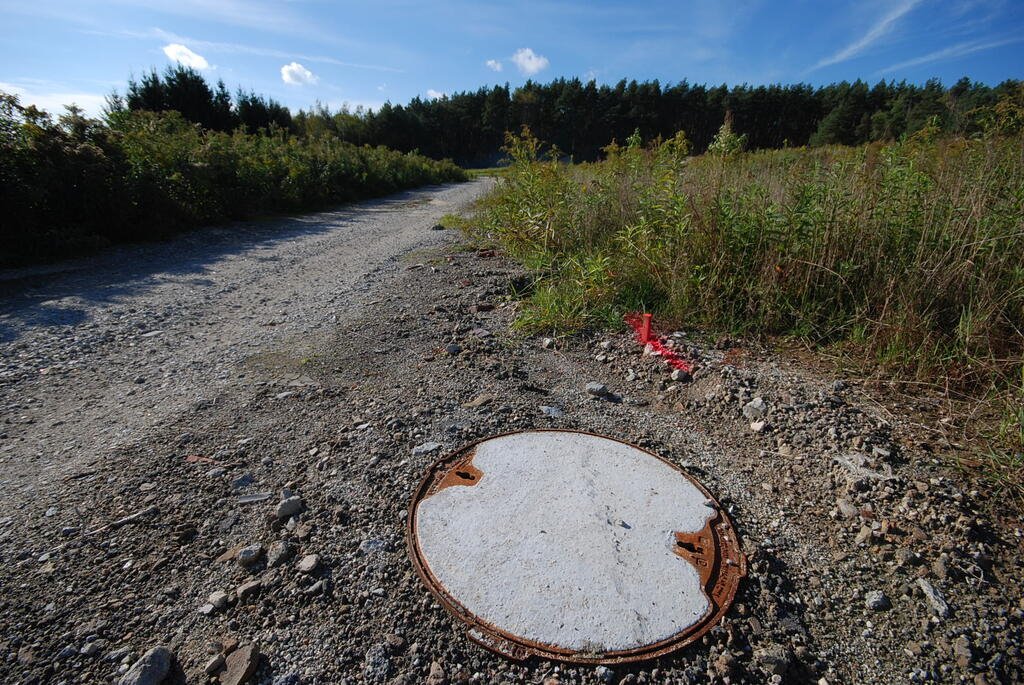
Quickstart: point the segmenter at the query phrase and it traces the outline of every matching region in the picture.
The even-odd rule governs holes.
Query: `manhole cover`
[[[578,432],[541,430],[500,435],[468,446],[434,464],[415,494],[410,509],[408,540],[413,561],[424,582],[450,612],[468,624],[470,637],[488,648],[514,659],[536,656],[582,663],[610,663],[640,660],[662,655],[696,640],[720,620],[733,598],[747,565],[730,522],[704,488],[679,469],[651,453],[616,440]]]

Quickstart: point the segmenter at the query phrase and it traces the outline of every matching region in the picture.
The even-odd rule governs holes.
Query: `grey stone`
[[[933,586],[926,578],[918,578],[917,583],[924,594],[930,608],[934,614],[941,618],[947,618],[949,615],[949,607],[940,591]]]
[[[310,554],[305,556],[298,562],[297,567],[300,572],[308,574],[314,573],[319,568],[319,556],[315,554]]]
[[[254,596],[259,593],[262,587],[262,582],[259,580],[253,580],[236,587],[236,593],[240,601],[244,601]]]
[[[221,654],[217,654],[209,660],[204,668],[205,673],[212,676],[220,672],[225,667],[225,657]]]
[[[273,493],[269,492],[264,492],[262,493],[256,493],[245,495],[238,497],[238,503],[243,504],[261,503],[269,500],[273,497]]]
[[[174,656],[168,647],[160,645],[150,649],[138,660],[134,663],[118,682],[118,685],[157,685],[165,679],[171,668]]]
[[[606,385],[596,382],[589,382],[586,386],[586,392],[590,395],[596,397],[605,397],[609,395],[609,391]]]
[[[552,418],[560,418],[564,416],[564,412],[558,407],[554,406],[544,406],[540,406],[540,410],[543,414]]]
[[[127,646],[122,646],[112,650],[103,656],[103,661],[116,662],[120,662],[131,654],[131,648]]]
[[[435,442],[426,442],[414,447],[412,451],[412,456],[421,456],[433,453],[440,449],[441,445]]]
[[[279,520],[285,520],[300,513],[304,510],[304,505],[302,499],[297,496],[291,496],[278,503],[276,510],[276,515]]]
[[[953,653],[957,660],[958,665],[964,669],[968,668],[973,658],[973,653],[971,647],[970,642],[966,636],[960,635],[953,644]]]
[[[844,518],[851,519],[856,517],[860,514],[858,508],[845,499],[841,498],[837,500],[837,508],[839,512]]]
[[[218,590],[210,594],[208,598],[208,603],[213,605],[214,609],[219,611],[224,609],[228,606],[229,600],[229,596],[226,592]]]
[[[257,564],[263,555],[264,549],[262,545],[258,543],[254,543],[244,547],[237,553],[236,558],[237,562],[242,566],[247,568]]]
[[[895,553],[895,558],[899,566],[903,566],[912,565],[917,563],[918,559],[917,555],[911,550],[902,546],[901,548],[897,549]]]
[[[944,556],[940,556],[933,561],[931,568],[936,577],[941,581],[947,580],[949,576],[949,570]]]
[[[446,353],[451,356],[456,356],[461,353],[462,349],[461,346],[455,343],[449,343],[445,348]]]
[[[387,681],[393,670],[393,666],[389,654],[389,650],[386,644],[381,643],[370,646],[365,655],[363,673],[365,680],[372,683],[383,682]]]
[[[766,406],[764,400],[760,397],[756,397],[742,407],[743,415],[751,422],[757,421],[763,417],[766,411]]]
[[[683,383],[689,383],[692,379],[692,375],[688,371],[681,369],[674,369],[670,376],[672,380]]]
[[[240,489],[245,488],[255,482],[255,478],[252,474],[246,473],[232,480],[231,488]]]
[[[362,540],[359,546],[359,550],[364,554],[371,554],[383,551],[387,551],[390,547],[386,540],[378,539],[371,539]]]
[[[284,563],[290,559],[294,553],[294,546],[286,541],[275,541],[269,545],[266,555],[267,557],[267,567],[274,568]]]
[[[447,675],[443,667],[436,660],[431,663],[429,674],[425,681],[426,685],[447,685],[448,681]]]
[[[874,611],[883,611],[891,608],[891,603],[887,596],[881,590],[875,590],[865,593],[865,604],[868,609]]]

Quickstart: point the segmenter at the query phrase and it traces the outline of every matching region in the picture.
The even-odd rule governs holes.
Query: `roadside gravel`
[[[916,425],[874,402],[855,384],[814,371],[794,359],[736,341],[706,341],[695,331],[680,331],[670,340],[698,366],[692,379],[673,380],[667,367],[624,334],[545,341],[517,336],[510,329],[524,275],[499,255],[466,249],[451,232],[430,230],[441,214],[462,210],[487,182],[414,192],[313,217],[197,233],[169,244],[127,249],[47,275],[8,274],[2,318],[0,464],[7,505],[0,515],[0,679],[12,682],[104,682],[155,669],[169,682],[373,683],[936,682],[1021,682],[1022,597],[1019,520],[991,518],[984,494],[943,466],[951,445],[931,444]],[[430,463],[463,443],[489,434],[533,427],[564,427],[598,432],[652,449],[696,475],[729,509],[751,563],[732,612],[698,644],[659,661],[629,667],[581,668],[543,662],[511,663],[475,647],[423,588],[407,559],[403,538],[407,501]]]

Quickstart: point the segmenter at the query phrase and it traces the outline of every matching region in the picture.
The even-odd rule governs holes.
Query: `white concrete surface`
[[[529,432],[496,438],[480,443],[473,464],[484,473],[477,485],[448,487],[419,503],[417,526],[420,549],[432,573],[462,605],[489,623],[514,635],[565,649],[604,652],[638,648],[668,638],[698,621],[710,607],[694,567],[673,551],[675,531],[695,532],[703,528],[713,513],[703,493],[678,471],[642,451],[605,438],[569,432]]]

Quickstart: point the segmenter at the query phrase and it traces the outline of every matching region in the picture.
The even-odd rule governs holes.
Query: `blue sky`
[[[233,92],[238,86],[268,95],[296,110],[320,101],[335,110],[344,103],[369,107],[507,82],[514,87],[529,78],[545,81],[565,75],[612,84],[623,78],[717,84],[824,83],[853,78],[920,81],[936,75],[949,85],[963,75],[991,84],[1024,76],[1024,3],[1019,0],[868,0],[857,2],[794,0],[677,1],[636,3],[569,0],[555,2],[411,1],[333,2],[329,0],[53,0],[0,0],[0,90],[18,94],[23,102],[60,112],[60,104],[74,101],[91,113],[99,112],[105,93],[123,88],[129,76],[178,62],[196,66],[211,82],[222,78]]]

